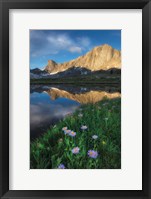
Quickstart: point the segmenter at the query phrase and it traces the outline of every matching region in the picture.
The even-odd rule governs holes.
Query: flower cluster
[[[67,128],[69,127],[63,127],[62,130],[63,131],[65,135],[70,135],[68,136],[74,137],[76,136],[76,132],[75,132],[71,130]],[[96,159],[98,156],[98,152],[94,150],[88,150],[87,155],[91,158]],[[71,150],[72,154],[79,154],[80,152],[80,148],[77,146],[75,147]],[[83,131],[88,129],[89,128],[85,125],[83,125],[79,128],[81,128],[82,131],[83,129]],[[65,168],[64,164],[60,164],[58,167],[58,169],[65,169]],[[97,138],[98,140],[98,135],[92,135],[92,139],[96,140]],[[77,116],[81,117],[84,115],[80,114]]]
[[[75,137],[76,136],[76,132],[73,131],[68,129],[67,127],[63,127],[62,129],[65,134],[66,136],[66,134],[72,137]]]

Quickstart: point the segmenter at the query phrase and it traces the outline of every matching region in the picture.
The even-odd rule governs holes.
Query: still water
[[[104,97],[113,98],[120,97],[120,88],[117,86],[98,86],[98,85],[91,87],[93,86],[80,86],[78,87],[74,85],[43,85],[45,86],[39,85],[31,85],[30,90],[30,136],[31,140],[32,140],[38,137],[42,134],[50,127],[55,124],[60,120],[67,116],[68,114],[72,114],[76,109],[80,107],[81,104],[95,103],[102,100]]]

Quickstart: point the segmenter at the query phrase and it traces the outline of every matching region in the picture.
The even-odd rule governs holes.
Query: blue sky
[[[43,68],[47,65],[47,61],[50,59],[55,61],[58,63],[62,63],[76,58],[79,56],[83,55],[87,52],[89,51],[96,46],[106,44],[110,45],[114,48],[121,50],[121,31],[119,30],[30,30],[30,67],[31,69],[36,68]]]

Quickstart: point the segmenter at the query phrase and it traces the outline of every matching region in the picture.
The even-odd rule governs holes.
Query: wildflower
[[[82,125],[81,128],[82,130],[86,130],[88,127],[86,125]]]
[[[103,143],[101,144],[106,145],[106,142],[104,141],[101,142]]]
[[[55,128],[57,126],[55,125],[52,127]]]
[[[65,130],[64,132],[65,134],[69,134],[73,131],[69,130]]]
[[[97,135],[93,135],[92,137],[94,140],[98,138],[98,136]]]
[[[78,154],[80,150],[79,147],[76,147],[72,149],[72,153],[74,154]]]
[[[67,130],[67,127],[63,127],[62,129],[63,131]]]
[[[58,169],[65,169],[65,168],[64,164],[60,164],[58,167]]]
[[[76,132],[72,131],[68,134],[72,137],[75,137],[76,136]]]
[[[92,158],[96,159],[98,155],[98,152],[93,150],[89,150],[88,152],[88,156]]]
[[[83,114],[79,113],[81,114],[78,114],[78,117],[83,117]]]

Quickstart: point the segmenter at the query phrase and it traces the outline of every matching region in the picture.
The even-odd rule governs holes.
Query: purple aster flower
[[[98,138],[98,136],[97,135],[93,135],[92,137],[94,140]]]
[[[60,164],[58,167],[58,169],[65,169],[65,168],[64,164]]]
[[[76,147],[72,149],[72,153],[74,154],[78,154],[80,150],[79,147]]]
[[[98,152],[93,150],[89,150],[88,152],[88,156],[92,158],[96,159],[98,155]]]
[[[72,137],[75,137],[76,136],[76,132],[72,131],[68,134]]]
[[[64,130],[65,135],[66,134],[70,134],[71,132],[71,130]]]

